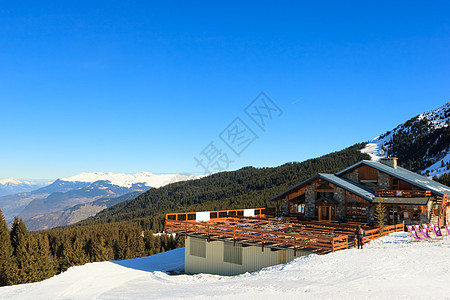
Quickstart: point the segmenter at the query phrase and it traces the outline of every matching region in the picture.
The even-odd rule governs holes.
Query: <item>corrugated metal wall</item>
[[[294,259],[294,251],[289,249],[285,250],[272,251],[268,248],[264,248],[264,252],[260,247],[251,246],[243,247],[237,243],[235,247],[231,242],[216,241],[206,242],[206,240],[193,237],[186,238],[185,257],[185,271],[188,273],[205,273],[221,275],[235,275],[259,270],[265,267],[286,263]],[[198,250],[199,245],[206,245],[206,257],[195,255],[203,252]],[[297,257],[311,254],[308,252],[297,251]],[[195,250],[191,253],[191,244]]]

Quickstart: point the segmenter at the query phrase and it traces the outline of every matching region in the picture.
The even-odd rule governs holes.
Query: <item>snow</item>
[[[438,160],[432,165],[423,171],[423,173],[429,172],[427,176],[430,178],[431,178],[436,175],[438,177],[449,172],[449,170],[447,170],[447,163],[449,163],[450,161],[450,151],[446,153],[446,154],[442,159]],[[441,167],[442,161],[444,162],[444,167]]]
[[[386,157],[386,154],[382,147],[386,142],[387,141],[389,141],[392,136],[392,133],[382,139],[381,140],[379,136],[373,139],[368,143],[366,145],[363,149],[359,150],[363,153],[369,154],[371,158],[372,161],[379,161],[381,158]]]
[[[299,258],[287,264],[270,267],[258,272],[229,277],[204,274],[170,276],[163,271],[183,269],[184,249],[178,249],[157,255],[131,260],[93,263],[71,268],[64,273],[42,282],[0,288],[0,299],[187,299],[203,299],[207,298],[228,299],[258,298],[267,299],[278,297],[282,299],[351,299],[372,298],[381,299],[404,298],[441,299],[450,297],[450,285],[448,285],[450,262],[448,255],[450,248],[450,237],[446,236],[444,240],[436,240],[425,242],[411,242],[408,234],[401,231],[368,243],[363,250],[353,249],[340,251],[326,255],[311,255]]]
[[[27,185],[47,185],[53,183],[50,181],[41,179],[33,180],[26,180],[9,177],[9,178],[0,179],[0,185],[4,185],[4,186],[8,185],[8,186]]]
[[[177,182],[182,181],[191,180],[200,178],[201,176],[178,174],[155,174],[141,171],[135,174],[115,173],[107,172],[103,172],[83,173],[67,178],[61,178],[60,180],[72,182],[95,182],[101,180],[108,181],[112,184],[124,187],[130,188],[133,184],[142,183],[149,187],[157,188],[168,184]]]
[[[429,120],[432,124],[435,129],[439,128],[446,127],[449,125],[450,115],[450,102],[447,102],[447,103],[440,107],[434,110],[419,115],[418,117],[419,119],[423,119],[425,118]]]

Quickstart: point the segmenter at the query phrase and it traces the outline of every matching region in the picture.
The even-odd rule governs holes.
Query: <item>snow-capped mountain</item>
[[[34,190],[49,184],[50,183],[46,180],[31,181],[27,180],[21,180],[14,178],[3,178],[5,179],[0,179],[0,196],[8,195],[13,194],[33,191]]]
[[[401,164],[415,171],[420,171],[428,176],[438,176],[450,172],[449,168],[450,154],[450,101],[444,105],[434,110],[419,115],[398,126],[394,129],[386,133],[371,140],[361,151],[370,155],[372,160],[378,161],[381,157],[391,156],[398,157]]]
[[[104,172],[95,172],[93,173],[83,173],[67,178],[61,178],[56,180],[51,184],[34,190],[30,192],[20,193],[0,197],[0,208],[8,221],[12,220],[14,216],[18,215],[23,218],[26,223],[31,225],[29,229],[36,230],[57,226],[66,225],[66,220],[79,220],[79,217],[68,216],[68,211],[79,216],[81,215],[85,218],[94,215],[99,211],[108,205],[96,205],[87,212],[85,206],[81,209],[86,210],[82,213],[75,209],[70,210],[73,206],[88,204],[100,199],[114,199],[124,201],[130,198],[120,196],[127,194],[141,193],[146,191],[151,188],[157,188],[172,183],[199,178],[200,176],[177,174],[155,174],[147,172],[139,172],[135,174],[131,174]],[[60,218],[62,211],[65,211],[64,218]]]
[[[199,177],[193,175],[173,174],[155,174],[147,172],[142,171],[135,174],[114,173],[108,172],[103,172],[83,173],[67,178],[61,178],[60,181],[71,182],[93,182],[101,180],[108,181],[112,184],[119,186],[126,187],[130,187],[134,184],[139,183],[143,183],[149,187],[153,187],[157,188],[171,183],[188,180],[195,179]]]

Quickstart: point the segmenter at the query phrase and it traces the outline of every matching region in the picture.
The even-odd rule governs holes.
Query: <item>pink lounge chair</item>
[[[437,238],[442,238],[443,240],[443,236],[442,234],[441,229],[434,224],[432,224],[434,223],[430,224],[430,226],[436,237]]]
[[[410,232],[411,236],[411,241],[421,241],[422,239],[420,238],[412,225],[407,225],[408,231]]]
[[[422,229],[422,234],[424,238],[424,239],[429,240],[427,239],[432,239],[430,235],[429,234],[428,230],[424,229]]]
[[[418,233],[416,234],[421,234],[422,232],[420,225],[416,224],[415,226],[414,224],[415,231]]]
[[[450,226],[446,226],[446,231],[447,229],[448,236],[450,236]]]
[[[430,231],[429,225],[427,224],[422,224],[422,228],[427,229],[425,230]],[[433,224],[432,224],[430,225],[435,225]]]

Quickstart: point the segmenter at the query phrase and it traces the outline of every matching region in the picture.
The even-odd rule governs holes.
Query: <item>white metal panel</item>
[[[253,209],[245,209],[243,214],[245,218],[246,217],[251,217],[255,216],[255,210]]]
[[[210,211],[207,211],[203,212],[196,212],[196,222],[209,221],[210,219]]]

